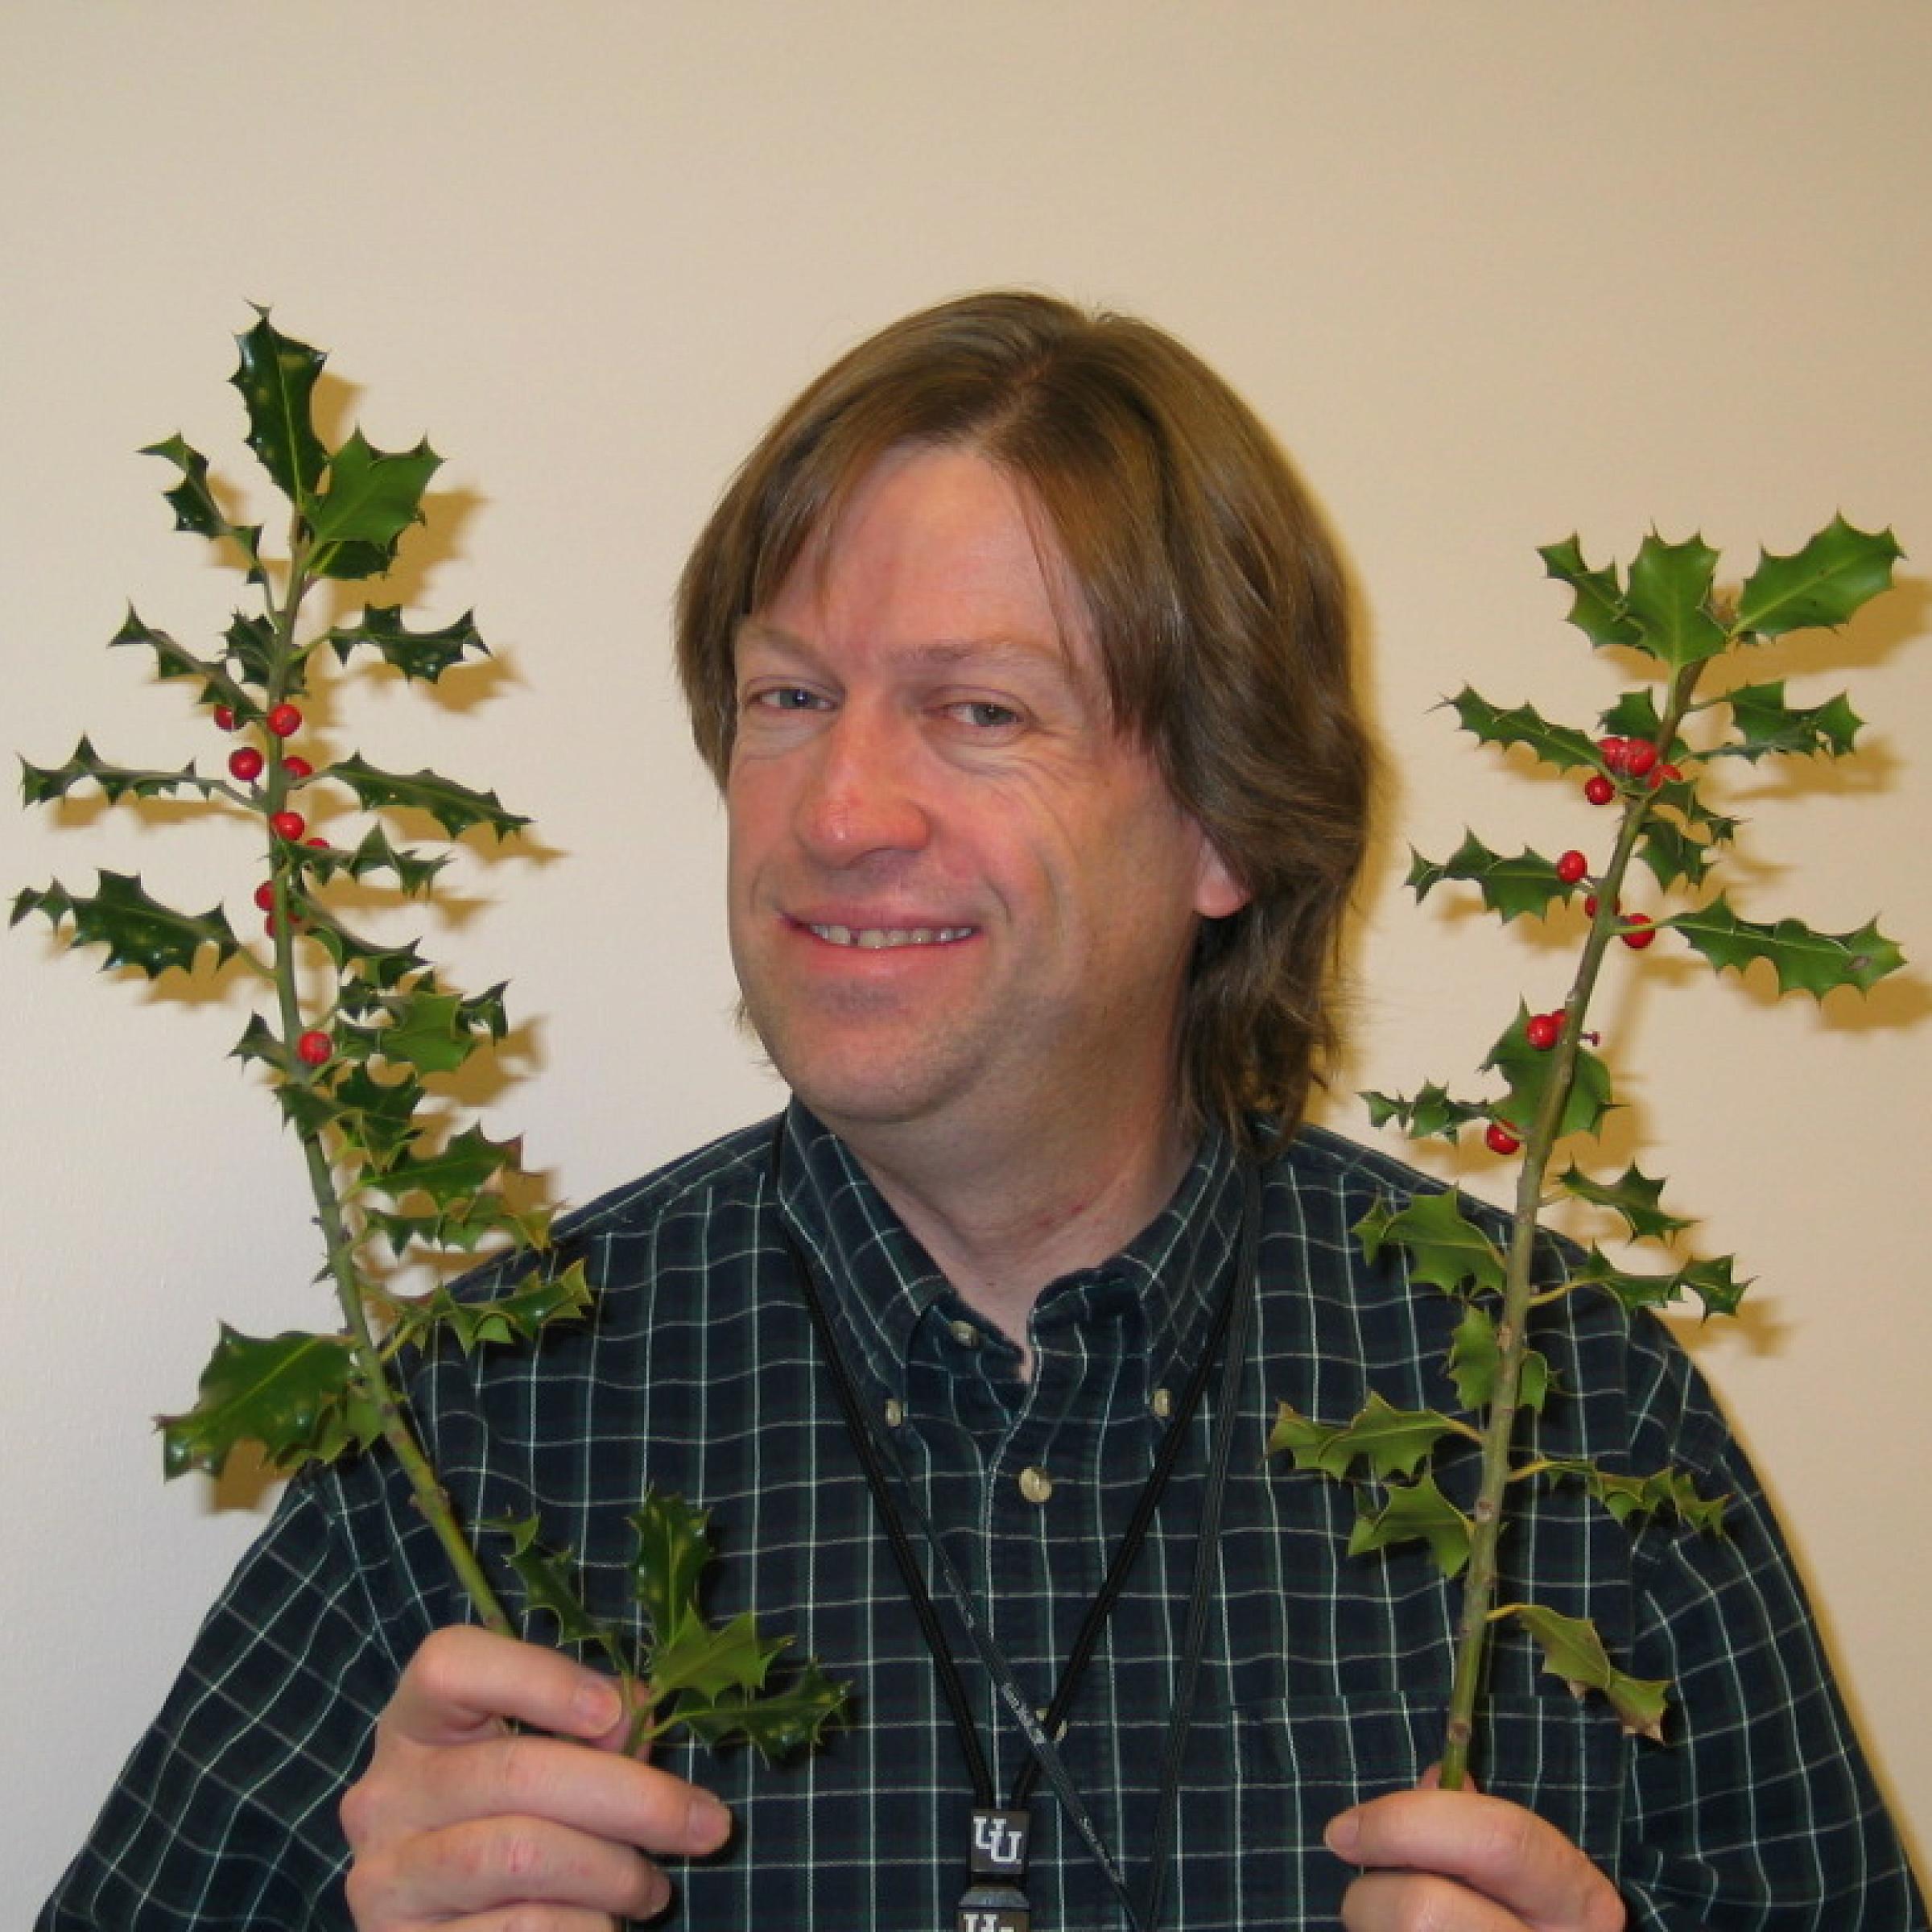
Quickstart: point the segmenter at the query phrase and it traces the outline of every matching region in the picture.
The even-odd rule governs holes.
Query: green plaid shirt
[[[816,1755],[772,1769],[743,1751],[671,1761],[731,1803],[738,1827],[724,1854],[679,1868],[675,1922],[700,1932],[929,1932],[951,1926],[962,1885],[970,1785],[959,1745],[814,1343],[780,1216],[817,1270],[863,1399],[889,1421],[904,1470],[1029,1694],[1042,1706],[1142,1484],[1233,1257],[1241,1190],[1228,1148],[1210,1138],[1167,1209],[1120,1256],[1051,1285],[1034,1315],[1034,1373],[948,1289],[837,1140],[795,1106],[774,1175],[770,1125],[729,1137],[592,1206],[564,1229],[559,1253],[584,1257],[602,1295],[596,1320],[521,1350],[435,1358],[415,1378],[417,1410],[445,1478],[469,1517],[530,1513],[582,1554],[593,1608],[621,1615],[627,1513],[649,1485],[708,1508],[720,1552],[708,1599],[719,1616],[749,1607],[854,1687],[857,1720]],[[1629,1740],[1600,1705],[1577,1703],[1513,1634],[1496,1652],[1482,1748],[1484,1788],[1533,1806],[1616,1878],[1637,1926],[1922,1932],[1926,1918],[1833,1687],[1790,1562],[1753,1478],[1691,1368],[1659,1325],[1580,1293],[1547,1309],[1538,1338],[1561,1385],[1539,1426],[1542,1451],[1641,1473],[1673,1463],[1732,1499],[1724,1538],[1617,1525],[1570,1485],[1537,1484],[1505,1537],[1505,1592],[1594,1619],[1625,1668],[1674,1682],[1668,1744]],[[1164,1922],[1189,1932],[1332,1925],[1348,1873],[1319,1843],[1324,1822],[1356,1799],[1409,1785],[1439,1753],[1456,1591],[1418,1545],[1349,1559],[1350,1494],[1261,1455],[1277,1403],[1344,1420],[1376,1389],[1397,1406],[1445,1406],[1451,1302],[1407,1283],[1397,1253],[1368,1265],[1350,1229],[1371,1205],[1435,1183],[1323,1132],[1304,1129],[1266,1166],[1257,1305]],[[336,1806],[402,1666],[426,1633],[464,1612],[387,1458],[371,1455],[300,1480],[208,1618],[180,1680],[40,1923],[43,1932],[346,1925]],[[1216,1399],[1213,1385],[1084,1684],[1061,1749],[1137,1890],[1143,1878]],[[1110,1888],[1042,1785],[1030,1889],[1041,1932],[1115,1932],[1121,1917]],[[1003,1792],[1024,1748],[954,1618],[943,1612]]]

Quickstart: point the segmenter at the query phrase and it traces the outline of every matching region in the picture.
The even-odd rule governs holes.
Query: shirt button
[[[887,1399],[884,1407],[884,1419],[889,1427],[897,1429],[903,1423],[905,1413],[903,1403],[897,1397]]]
[[[1051,1478],[1044,1470],[1036,1466],[1030,1466],[1022,1472],[1018,1480],[1020,1491],[1025,1499],[1036,1505],[1043,1505],[1051,1495],[1054,1485]]]
[[[1173,1399],[1170,1389],[1163,1387],[1155,1389],[1150,1399],[1151,1411],[1156,1418],[1164,1420],[1170,1417],[1173,1408]]]
[[[961,1319],[951,1323],[951,1332],[954,1340],[963,1348],[971,1349],[978,1348],[981,1339],[980,1331],[970,1322]]]

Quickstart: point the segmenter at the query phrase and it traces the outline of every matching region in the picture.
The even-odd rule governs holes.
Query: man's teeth
[[[855,929],[836,924],[813,924],[808,928],[815,935],[832,944],[871,950],[949,943],[968,937],[974,929],[970,927]]]

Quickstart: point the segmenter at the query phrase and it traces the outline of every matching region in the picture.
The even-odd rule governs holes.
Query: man
[[[1027,295],[983,295],[908,318],[828,371],[767,434],[700,539],[679,600],[679,661],[700,746],[725,787],[732,946],[749,1018],[797,1098],[782,1121],[731,1137],[586,1210],[559,1243],[602,1286],[597,1321],[539,1349],[426,1364],[414,1395],[444,1476],[471,1519],[535,1510],[613,1601],[630,1509],[649,1484],[709,1509],[723,1543],[715,1608],[752,1608],[855,1685],[853,1725],[802,1762],[625,1758],[611,1684],[560,1653],[466,1629],[435,1553],[378,1458],[301,1482],[211,1618],[184,1676],[43,1926],[292,1925],[580,1929],[675,1910],[693,1928],[1006,1927],[1284,1926],[1596,1932],[1710,1925],[1891,1929],[1924,1922],[1749,1472],[1668,1340],[1569,1297],[1539,1337],[1567,1392],[1544,1422],[1552,1452],[1675,1463],[1735,1496],[1728,1541],[1625,1530],[1561,1491],[1537,1495],[1509,1543],[1509,1587],[1594,1616],[1633,1667],[1676,1680],[1680,1737],[1637,1746],[1505,1645],[1492,1667],[1483,1794],[1432,1790],[1455,1594],[1419,1550],[1346,1559],[1346,1498],[1260,1459],[1274,1403],[1348,1414],[1368,1389],[1433,1402],[1453,1310],[1360,1254],[1353,1222],[1417,1179],[1395,1162],[1294,1125],[1329,1038],[1325,993],[1337,926],[1361,856],[1370,761],[1350,692],[1340,572],[1299,488],[1249,413],[1187,351],[1146,326]]]

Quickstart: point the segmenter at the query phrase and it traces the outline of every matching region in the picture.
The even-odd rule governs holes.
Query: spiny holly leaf
[[[1759,565],[1740,592],[1736,619],[1738,630],[1765,638],[1812,626],[1833,627],[1845,622],[1862,605],[1891,586],[1893,564],[1902,554],[1890,530],[1865,534],[1849,524],[1840,514],[1796,552],[1781,557],[1762,551]]]
[[[568,1644],[594,1643],[609,1649],[609,1636],[591,1618],[583,1605],[576,1579],[574,1554],[567,1550],[552,1550],[539,1544],[539,1520],[534,1516],[485,1519],[480,1526],[506,1536],[511,1544],[505,1559],[520,1581],[529,1611],[549,1614],[555,1621],[558,1641]]]
[[[1358,1457],[1364,1459],[1378,1479],[1396,1475],[1411,1477],[1444,1435],[1475,1435],[1465,1424],[1432,1410],[1397,1410],[1373,1390],[1364,1408],[1347,1424],[1329,1427],[1302,1417],[1286,1403],[1280,1404],[1267,1447],[1267,1453],[1291,1453],[1296,1469],[1315,1469],[1338,1480],[1346,1480]]]
[[[436,875],[450,862],[446,854],[425,856],[412,849],[394,845],[380,826],[372,826],[353,850],[345,852],[323,852],[305,848],[303,863],[314,867],[325,877],[334,869],[344,869],[359,881],[376,873],[390,873],[406,897],[425,898],[430,895]]]
[[[1784,679],[1739,687],[1724,697],[1742,741],[1721,749],[1754,762],[1769,753],[1846,755],[1852,753],[1856,735],[1864,721],[1853,712],[1845,694],[1841,692],[1815,708],[1792,708],[1785,703]]]
[[[229,521],[215,498],[208,481],[208,462],[178,434],[142,448],[136,453],[155,456],[175,464],[182,473],[182,481],[163,493],[176,514],[176,528],[213,540],[229,539],[235,542],[248,561],[251,580],[263,581],[258,549],[261,525],[237,525]]]
[[[191,789],[205,796],[221,789],[221,781],[199,776],[192,763],[178,771],[138,770],[108,764],[100,758],[85,734],[65,766],[41,768],[22,758],[23,801],[29,805],[47,803],[64,797],[77,785],[88,781],[96,782],[110,804],[128,796],[142,799]]]
[[[380,1435],[380,1421],[357,1383],[346,1336],[291,1332],[271,1338],[250,1338],[223,1323],[216,1348],[200,1379],[199,1399],[190,1412],[160,1418],[165,1473],[171,1478],[196,1466],[217,1476],[235,1447],[246,1441],[258,1443],[271,1467],[284,1471],[312,1458],[331,1461],[349,1447],[366,1447]]]
[[[1657,745],[1663,724],[1652,691],[1640,686],[1624,691],[1612,707],[1600,715],[1600,724],[1603,733]],[[1688,749],[1683,739],[1674,737],[1670,748],[1662,753],[1667,761],[1686,756]]]
[[[1705,1315],[1734,1314],[1751,1282],[1733,1280],[1734,1257],[1728,1256],[1690,1261],[1665,1274],[1641,1274],[1616,1267],[1594,1245],[1586,1259],[1572,1274],[1567,1286],[1593,1286],[1614,1295],[1628,1311],[1666,1307],[1682,1300],[1686,1293],[1695,1294],[1703,1304]]]
[[[168,634],[145,624],[130,604],[122,628],[109,641],[109,648],[143,646],[155,652],[157,675],[162,679],[192,678],[203,684],[201,696],[204,702],[225,702],[243,712],[248,708],[246,696],[222,665],[204,658],[181,645]]]
[[[315,505],[310,518],[315,545],[310,566],[320,576],[351,580],[382,574],[392,562],[398,539],[411,524],[422,520],[420,502],[428,481],[442,461],[424,440],[407,452],[386,452],[372,447],[357,427],[330,459],[326,492]]]
[[[1368,1090],[1361,1093],[1373,1125],[1379,1127],[1394,1119],[1413,1138],[1440,1137],[1454,1142],[1463,1126],[1489,1118],[1488,1104],[1456,1100],[1437,1083],[1426,1083],[1414,1097],[1393,1096]]]
[[[1695,886],[1701,883],[1715,857],[1710,846],[1693,838],[1678,824],[1654,813],[1647,815],[1638,835],[1637,853],[1657,879],[1660,886],[1666,890],[1680,882]]]
[[[1420,902],[1435,886],[1446,878],[1477,883],[1486,908],[1499,914],[1505,923],[1523,914],[1542,916],[1553,898],[1568,898],[1575,889],[1558,877],[1554,861],[1527,848],[1512,858],[1491,851],[1470,831],[1451,857],[1439,864],[1411,850],[1411,867],[1406,882]]]
[[[391,807],[423,811],[436,819],[452,839],[475,824],[485,824],[500,837],[509,836],[530,824],[529,819],[505,811],[494,792],[469,790],[427,770],[407,776],[378,770],[356,754],[332,766],[332,774],[350,786],[365,810]]]
[[[492,1141],[480,1126],[473,1126],[452,1137],[439,1152],[423,1156],[405,1152],[382,1170],[381,1186],[397,1200],[419,1192],[445,1208],[476,1195],[507,1166],[516,1165],[521,1141]]]
[[[1473,1304],[1468,1307],[1452,1338],[1446,1368],[1463,1406],[1473,1413],[1486,1409],[1492,1400],[1501,1355],[1495,1321],[1487,1311]],[[1545,1406],[1551,1380],[1547,1358],[1537,1350],[1525,1350],[1518,1379],[1517,1402],[1539,1414]]]
[[[278,654],[273,625],[266,617],[237,610],[224,634],[225,645],[238,676],[258,687],[266,687],[275,674]],[[298,695],[300,687],[299,680],[287,685],[284,695]]]
[[[518,1249],[540,1245],[551,1217],[545,1208],[517,1208],[493,1189],[448,1208],[419,1214],[366,1207],[362,1210],[367,1232],[381,1237],[398,1261],[414,1242],[431,1253],[475,1253],[485,1243],[505,1236]]]
[[[236,337],[241,361],[230,381],[243,397],[250,424],[246,441],[284,495],[306,516],[328,456],[312,425],[312,390],[327,357],[309,345],[283,335],[271,326],[268,310],[258,308],[258,323],[246,334]]]
[[[1559,1184],[1572,1195],[1609,1210],[1621,1217],[1632,1238],[1666,1240],[1695,1224],[1666,1212],[1660,1206],[1664,1179],[1646,1176],[1633,1162],[1615,1182],[1600,1183],[1591,1178],[1574,1162],[1559,1178]]]
[[[1538,1472],[1553,1478],[1580,1480],[1587,1492],[1620,1524],[1669,1511],[1690,1528],[1710,1535],[1720,1535],[1727,1497],[1707,1498],[1701,1495],[1690,1476],[1671,1466],[1643,1476],[1607,1473],[1589,1462],[1554,1459],[1541,1464]]]
[[[1483,1066],[1501,1074],[1508,1084],[1509,1093],[1491,1110],[1518,1133],[1525,1133],[1538,1113],[1556,1064],[1555,1055],[1531,1046],[1526,1036],[1527,1008],[1520,1006],[1516,1021],[1498,1040]],[[1612,1104],[1609,1068],[1601,1059],[1579,1045],[1575,1052],[1573,1080],[1558,1127],[1558,1134],[1595,1133]]]
[[[1577,535],[1538,550],[1549,576],[1570,585],[1575,595],[1567,621],[1583,631],[1593,646],[1636,644],[1641,635],[1641,627],[1626,612],[1624,592],[1614,564],[1592,570],[1585,562]]]
[[[745,1612],[716,1629],[696,1621],[686,1626],[674,1642],[653,1646],[646,1667],[651,1690],[662,1702],[688,1690],[694,1709],[714,1708],[722,1701],[741,1709],[747,1698],[762,1690],[772,1661],[786,1647],[789,1639],[761,1640],[753,1614]],[[685,1718],[685,1704],[682,1700],[675,1707],[679,1719]]]
[[[1668,1700],[1666,1680],[1639,1680],[1613,1666],[1594,1627],[1588,1620],[1567,1617],[1541,1606],[1525,1604],[1507,1608],[1536,1640],[1544,1652],[1546,1671],[1563,1680],[1579,1701],[1594,1690],[1608,1698],[1624,1732],[1662,1742],[1662,1722]]]
[[[448,1072],[461,1066],[477,1048],[477,1039],[461,1024],[464,1004],[460,996],[438,992],[402,995],[392,1003],[390,1023],[375,1030],[371,1035],[371,1049],[391,1063],[408,1064],[424,1073]]]
[[[442,630],[411,632],[401,621],[401,606],[370,607],[364,610],[359,625],[332,629],[326,639],[345,664],[358,646],[372,647],[405,677],[433,683],[467,654],[489,654],[469,611]]]
[[[425,1089],[412,1075],[394,1082],[378,1081],[365,1067],[357,1066],[341,1077],[334,1091],[341,1129],[350,1144],[382,1166],[414,1137],[415,1111],[426,1097]]]
[[[1461,1214],[1455,1191],[1450,1189],[1422,1195],[1399,1212],[1391,1212],[1385,1200],[1379,1202],[1353,1228],[1366,1259],[1373,1263],[1384,1245],[1394,1244],[1407,1252],[1410,1278],[1456,1295],[1503,1289],[1505,1267],[1502,1255],[1482,1230]]]
[[[1624,608],[1640,628],[1636,646],[1674,669],[1709,658],[1724,650],[1728,641],[1724,629],[1713,618],[1709,607],[1718,553],[1695,536],[1674,546],[1652,533],[1645,537],[1629,569]]]
[[[1348,1544],[1348,1554],[1356,1555],[1412,1540],[1425,1541],[1443,1575],[1454,1578],[1468,1563],[1472,1528],[1470,1520],[1445,1496],[1430,1475],[1426,1474],[1414,1484],[1389,1484],[1385,1505],[1381,1510],[1364,1509],[1357,1519]]]
[[[588,1312],[592,1298],[581,1261],[550,1276],[533,1271],[508,1293],[481,1300],[455,1296],[447,1286],[440,1286],[428,1296],[398,1303],[397,1331],[406,1340],[417,1340],[433,1326],[448,1327],[466,1356],[481,1345],[532,1341],[543,1327],[554,1322],[580,1319]]]
[[[340,972],[353,976],[365,986],[386,990],[426,968],[427,960],[413,941],[395,945],[361,939],[345,926],[332,914],[310,902],[308,907],[306,934],[326,950]]]
[[[1774,969],[1781,995],[1798,989],[1820,999],[1833,989],[1849,985],[1864,991],[1905,964],[1899,946],[1878,931],[1875,919],[1854,931],[1838,935],[1818,932],[1792,918],[1767,924],[1739,919],[1721,893],[1706,906],[1657,921],[1657,930],[1674,929],[1719,972],[1733,968],[1743,974],[1754,960],[1767,960]]]
[[[630,1517],[636,1541],[632,1571],[634,1595],[645,1612],[654,1645],[663,1646],[675,1643],[690,1627],[703,1624],[699,1598],[701,1577],[713,1554],[708,1535],[709,1512],[694,1510],[681,1496],[661,1493],[649,1488],[640,1507]]]
[[[1484,743],[1527,747],[1541,761],[1562,770],[1596,766],[1599,757],[1590,738],[1579,730],[1546,722],[1534,708],[1525,704],[1505,711],[1498,708],[1468,687],[1450,702],[1463,727]]]
[[[72,931],[62,935],[70,948],[100,942],[108,947],[106,965],[133,965],[153,979],[173,968],[192,974],[202,947],[213,947],[217,968],[242,949],[221,906],[198,916],[184,914],[155,901],[146,892],[138,877],[101,869],[97,873],[98,890],[95,896],[74,896],[55,881],[43,890],[25,889],[14,898],[10,923],[18,923],[31,910],[43,912],[59,933],[62,920],[72,918]]]
[[[798,1673],[783,1685],[762,1690],[754,1699],[725,1696],[708,1705],[695,1703],[687,1694],[677,1705],[676,1719],[702,1741],[712,1746],[741,1740],[752,1745],[770,1763],[819,1742],[828,1728],[842,1717],[848,1703],[847,1686],[828,1679],[815,1660],[808,1660]]]
[[[291,1074],[296,1063],[283,1042],[259,1013],[250,1013],[236,1046],[231,1051],[231,1056],[264,1064],[284,1075]]]

